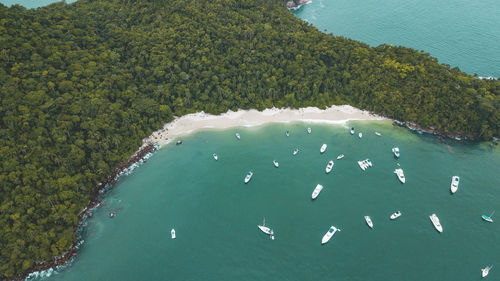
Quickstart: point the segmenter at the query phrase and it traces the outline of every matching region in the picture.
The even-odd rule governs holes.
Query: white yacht
[[[366,162],[366,160],[361,160],[363,161],[358,161],[358,164],[363,171],[366,170],[366,169],[368,166]]]
[[[324,244],[328,242],[331,238],[337,231],[341,231],[341,230],[333,226],[331,226],[327,233],[323,236],[322,240],[322,244]]]
[[[355,132],[354,127],[351,127],[350,132],[351,135],[354,135]]]
[[[324,153],[325,152],[327,148],[327,144],[323,144],[320,149],[320,153]]]
[[[277,160],[273,160],[273,163],[276,168],[280,167],[279,166],[279,164]]]
[[[297,155],[297,154],[299,151],[298,147],[297,149],[296,147],[293,151],[293,155]]]
[[[450,189],[452,194],[453,194],[458,190],[458,186],[460,181],[460,177],[458,176],[453,176],[452,178],[451,185]]]
[[[310,127],[308,127],[307,130],[308,134],[311,134],[311,130],[312,131]]]
[[[334,165],[334,164],[333,160],[330,160],[327,165],[325,170],[327,174],[330,173]]]
[[[443,229],[440,223],[439,219],[436,214],[431,214],[433,215],[429,216],[431,221],[438,232],[443,232]]]
[[[249,171],[245,177],[244,181],[245,183],[245,184],[249,182],[251,179],[253,175],[253,172]]]
[[[405,178],[403,170],[400,168],[398,168],[394,170],[394,172],[397,176],[401,183],[405,183]]]
[[[343,158],[344,158],[344,154],[341,154],[337,156],[337,160],[339,160]]]
[[[369,227],[373,229],[373,223],[370,217],[371,216],[364,216],[366,222]]]
[[[213,157],[217,162],[218,158],[217,153],[216,155],[214,152]]]
[[[360,132],[359,134],[358,132],[358,137],[361,139],[363,136],[364,135]]]
[[[493,222],[492,215],[493,215],[495,211],[493,211],[489,216],[485,215],[482,216],[482,219],[488,222],[494,223]]]
[[[367,169],[368,167],[372,167],[372,162],[368,159],[364,159],[366,160],[358,161],[358,164],[363,171]]]
[[[393,153],[395,158],[398,159],[399,159],[400,155],[400,152],[398,147],[393,147],[392,150]]]
[[[171,232],[171,237],[172,239],[176,239],[176,236],[175,229],[172,229]]]
[[[263,220],[263,225],[258,225],[258,228],[264,233],[269,235],[273,235],[274,234],[273,230],[266,226],[265,225],[265,217]]]
[[[235,135],[238,140],[240,140],[241,137],[239,133],[236,133]]]
[[[489,270],[494,266],[491,266],[487,267],[489,266],[486,267],[482,269],[481,268],[482,274],[482,278],[486,277],[489,273]]]
[[[398,211],[394,213],[390,216],[391,221],[392,220],[394,220],[400,217],[402,214],[400,211]]]
[[[375,135],[380,136],[382,136],[382,134],[378,132],[375,132]]]
[[[317,185],[314,190],[312,194],[312,198],[313,200],[317,198],[320,192],[322,191],[323,187],[321,184],[317,184]]]

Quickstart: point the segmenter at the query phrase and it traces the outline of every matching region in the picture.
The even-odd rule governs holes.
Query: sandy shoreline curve
[[[223,129],[242,126],[254,126],[263,125],[269,123],[282,123],[299,121],[311,123],[344,124],[348,121],[357,120],[389,120],[386,118],[348,105],[332,106],[324,110],[316,107],[310,107],[297,109],[285,108],[281,109],[275,108],[267,109],[260,111],[254,109],[248,110],[229,111],[219,115],[214,115],[201,112],[186,115],[181,117],[177,117],[171,122],[164,125],[162,129],[154,132],[147,138],[143,139],[143,144],[156,143],[162,147],[166,145],[171,141],[181,136],[189,134],[201,129],[213,128],[214,129]]]

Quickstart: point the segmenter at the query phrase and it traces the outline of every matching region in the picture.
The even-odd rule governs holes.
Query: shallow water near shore
[[[350,135],[347,126],[297,123],[203,131],[184,137],[182,145],[168,144],[130,175],[122,178],[104,199],[106,205],[98,208],[85,229],[84,242],[77,258],[65,269],[42,280],[375,280],[480,280],[480,268],[498,261],[500,224],[483,222],[480,215],[489,214],[498,206],[500,191],[498,172],[500,161],[498,149],[492,150],[485,144],[443,143],[435,137],[415,134],[403,128],[392,126],[390,121],[349,122],[365,135],[362,139]],[[264,218],[277,235],[272,241],[257,228]],[[321,246],[321,239],[332,224],[341,229],[326,245]],[[445,231],[439,235],[428,218],[433,212],[438,215]],[[407,181],[404,185],[399,183],[393,171],[397,163],[404,169]],[[458,192],[450,196],[450,183],[452,175],[460,175],[461,181]],[[373,167],[363,172],[355,162],[367,158],[372,159]],[[310,195],[318,182],[326,187],[314,202]],[[390,151],[394,144],[400,147],[401,159],[396,161]],[[396,221],[389,221],[389,215],[399,209],[404,214]],[[336,163],[331,174],[325,174],[325,166],[330,159]],[[371,231],[362,218],[370,214],[375,228]],[[249,184],[242,183],[249,169],[255,173]],[[328,144],[327,152],[320,155],[319,148],[324,143]],[[177,240],[170,239],[171,228],[176,228]],[[273,167],[272,159],[279,160],[280,168]],[[301,149],[297,156],[292,156],[294,147]],[[213,152],[219,154],[218,162],[212,158]],[[116,218],[108,218],[109,212],[116,212]],[[345,154],[343,160],[336,160],[336,155]],[[235,138],[235,132],[241,133],[241,141]],[[491,278],[498,274],[494,268],[490,274]],[[383,137],[375,136],[374,131],[382,132]],[[312,134],[307,134],[306,127],[312,127]],[[287,129],[292,133],[288,138],[284,134]]]

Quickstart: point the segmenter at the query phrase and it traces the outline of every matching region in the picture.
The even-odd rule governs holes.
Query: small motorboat
[[[176,239],[176,236],[175,229],[172,229],[171,232],[171,237],[172,239]]]
[[[363,136],[364,135],[360,132],[359,134],[358,132],[358,137],[361,139]]]
[[[177,140],[176,145],[178,145],[182,144],[182,140]]]
[[[333,226],[331,226],[327,233],[323,236],[322,240],[322,244],[324,244],[328,242],[331,238],[337,231],[341,231],[341,230]]]
[[[311,130],[312,131],[310,127],[308,127],[307,130],[308,134],[311,134]]]
[[[288,130],[286,130],[285,135],[288,137],[290,134]]]
[[[458,186],[460,181],[460,177],[458,176],[453,176],[452,179],[450,189],[451,193],[453,194],[458,190]]]
[[[489,266],[486,267],[482,269],[481,268],[482,274],[482,278],[486,277],[489,273],[489,270],[494,267],[492,266],[487,267]]]
[[[299,151],[298,147],[297,149],[296,147],[293,151],[293,155],[297,155],[297,154]]]
[[[240,140],[241,137],[239,133],[236,133],[235,135],[238,140]]]
[[[393,147],[392,150],[393,153],[395,158],[398,159],[399,159],[400,155],[400,152],[398,147]]]
[[[390,216],[391,221],[392,220],[394,220],[400,217],[402,214],[400,211],[398,211],[394,213]]]
[[[218,155],[214,153],[213,156],[213,157],[217,162],[218,159]]]
[[[312,194],[312,198],[313,200],[316,199],[323,188],[324,187],[320,184],[317,184],[317,185],[314,190]]]
[[[265,217],[263,220],[263,225],[258,225],[258,228],[264,233],[269,235],[273,235],[274,233],[274,231],[268,227],[266,226],[265,225]]]
[[[249,182],[251,179],[253,175],[253,172],[249,171],[245,177],[244,181],[245,183],[245,184]]]
[[[400,168],[396,169],[395,168],[394,172],[397,176],[401,183],[405,183],[405,178],[403,170]]]
[[[373,223],[370,217],[371,216],[364,216],[366,222],[369,227],[373,229]]]
[[[482,216],[482,219],[488,222],[494,223],[493,222],[492,215],[493,215],[495,211],[493,211],[489,216],[485,215]]]
[[[330,173],[334,165],[334,164],[333,160],[330,160],[327,165],[325,169],[325,170],[327,174]]]
[[[372,163],[370,159],[367,159],[365,160],[369,167],[372,167]]]
[[[351,135],[354,135],[355,132],[354,127],[351,127],[350,132]]]
[[[339,154],[341,155],[338,155],[336,159],[339,160],[343,158],[344,158],[344,154]]]
[[[380,136],[382,136],[382,134],[378,132],[375,132],[375,135]]]
[[[273,160],[273,163],[276,168],[280,167],[279,166],[279,164],[277,160]]]
[[[433,215],[429,216],[431,221],[438,232],[443,232],[443,228],[441,224],[440,223],[439,219],[436,214],[431,214]]]
[[[320,153],[324,153],[325,152],[327,148],[327,144],[323,144],[320,149]]]

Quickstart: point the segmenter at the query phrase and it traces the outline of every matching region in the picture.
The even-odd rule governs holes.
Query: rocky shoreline
[[[413,122],[405,121],[394,120],[393,123],[398,126],[405,127],[412,131],[416,132],[420,134],[426,133],[427,134],[431,134],[436,136],[445,137],[459,141],[466,140],[470,140],[474,141],[479,139],[479,137],[474,135],[465,135],[461,133],[453,133],[455,134],[445,132],[437,129],[433,127],[425,128],[423,128]]]
[[[54,257],[50,260],[37,263],[35,265],[29,272],[11,279],[14,280],[24,280],[29,277],[33,276],[33,273],[51,269],[55,267],[66,265],[72,258],[77,256],[78,247],[81,243],[79,233],[86,219],[93,216],[91,211],[95,208],[100,206],[103,202],[101,201],[102,197],[100,195],[113,186],[122,174],[135,164],[145,161],[145,158],[159,148],[155,143],[148,142],[141,146],[137,152],[116,167],[113,172],[104,182],[100,183],[95,187],[93,192],[90,196],[90,200],[86,207],[82,209],[78,216],[79,221],[77,226],[73,229],[78,238],[74,241],[73,245],[62,255]]]

